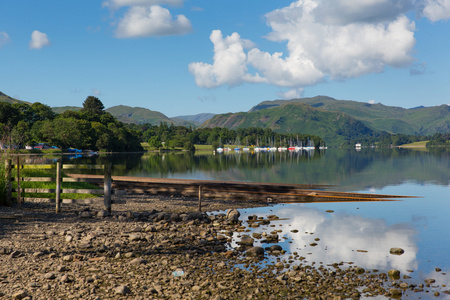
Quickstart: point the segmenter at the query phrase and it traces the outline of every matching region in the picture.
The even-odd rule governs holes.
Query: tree
[[[103,103],[96,97],[92,96],[88,96],[84,102],[83,103],[83,109],[81,110],[83,113],[87,113],[95,115],[99,115],[103,113],[104,107]]]

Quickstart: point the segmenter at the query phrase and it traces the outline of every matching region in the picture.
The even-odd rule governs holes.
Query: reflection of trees
[[[195,155],[189,152],[175,153],[117,154],[92,158],[86,158],[76,159],[79,163],[102,164],[106,161],[110,161],[115,165],[113,175],[147,176],[152,177],[168,177],[197,178],[199,171],[203,178],[258,182],[313,184],[327,184],[341,186],[343,190],[359,190],[383,187],[387,185],[399,184],[409,180],[421,182],[433,182],[438,184],[447,185],[449,180],[448,170],[450,169],[450,154],[449,150],[434,149],[430,151],[417,151],[409,149],[364,149],[359,152],[353,150],[331,149],[323,153],[314,150],[314,155],[306,153],[299,154],[287,152],[279,153],[250,153],[211,155]]]

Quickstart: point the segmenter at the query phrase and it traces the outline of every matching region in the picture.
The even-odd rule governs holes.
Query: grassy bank
[[[425,148],[428,141],[418,141],[420,142],[415,142],[407,144],[405,144],[397,146],[397,147],[402,148]]]

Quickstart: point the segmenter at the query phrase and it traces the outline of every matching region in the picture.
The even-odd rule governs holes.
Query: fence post
[[[12,192],[11,173],[11,161],[10,159],[6,159],[5,162],[5,173],[6,191],[6,203],[7,205],[11,205],[12,203]]]
[[[112,182],[111,178],[112,164],[111,162],[107,162],[104,166],[104,209],[111,213],[111,182]]]
[[[20,210],[21,206],[21,192],[20,175],[20,159],[18,155],[16,160],[17,164],[17,183],[18,187],[17,192],[17,197],[18,207]]]
[[[55,198],[56,206],[56,213],[60,213],[61,207],[61,163],[62,165],[61,161],[58,160],[56,164],[56,200]]]
[[[199,198],[198,207],[199,212],[201,212],[201,208],[202,192],[202,187],[203,186],[199,185],[199,193],[198,200]]]

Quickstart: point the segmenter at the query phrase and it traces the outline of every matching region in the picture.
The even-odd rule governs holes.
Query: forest
[[[3,148],[22,148],[44,142],[60,149],[74,148],[106,151],[108,152],[139,151],[143,150],[137,133],[128,128],[109,113],[104,111],[104,106],[98,98],[89,95],[83,103],[83,108],[79,111],[66,111],[61,114],[55,114],[49,106],[37,102],[30,105],[23,103],[10,104],[6,102],[0,102],[0,143]]]

